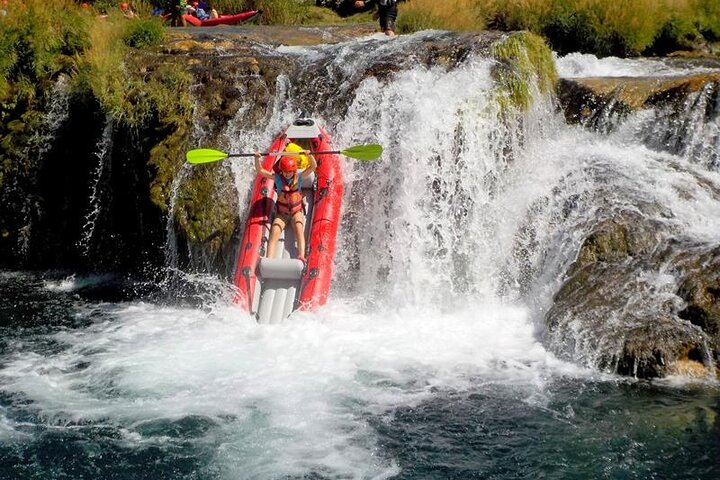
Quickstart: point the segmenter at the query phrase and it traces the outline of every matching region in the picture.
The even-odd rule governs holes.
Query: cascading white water
[[[616,99],[612,99],[603,108],[595,122],[595,129],[607,133],[620,129],[623,143],[641,143],[652,149],[672,153],[714,170],[720,166],[720,98],[717,81],[708,81],[699,91],[690,93],[679,106],[672,102],[667,105],[652,109],[645,109],[628,116],[621,111],[615,111]],[[668,59],[642,60],[623,60],[612,57],[599,59],[592,55],[571,54],[558,60],[558,68],[561,75],[574,78],[595,77],[633,77],[674,78],[692,75],[718,75],[720,68],[693,66],[681,61]]]
[[[81,238],[79,244],[81,250],[84,256],[89,256],[91,249],[91,243],[95,229],[96,224],[102,208],[102,194],[101,189],[104,181],[109,175],[110,162],[113,142],[114,121],[109,115],[105,120],[105,124],[102,134],[95,147],[94,155],[97,160],[97,165],[91,176],[91,188],[89,199],[88,211],[85,217],[85,222],[82,228]]]
[[[119,431],[118,442],[138,448],[172,448],[181,444],[214,451],[205,476],[215,478],[281,478],[317,475],[332,478],[387,478],[399,472],[397,460],[380,448],[377,432],[368,424],[368,417],[384,418],[398,406],[415,406],[444,392],[481,390],[490,385],[507,388],[511,397],[543,408],[549,378],[597,374],[556,360],[537,340],[536,329],[592,219],[614,209],[637,208],[638,200],[650,198],[672,212],[659,218],[703,242],[718,234],[713,218],[720,214],[720,201],[707,186],[720,187],[719,176],[672,155],[653,152],[621,137],[600,135],[565,125],[552,107],[552,99],[540,99],[516,126],[501,124],[488,59],[471,58],[449,71],[417,65],[380,80],[370,76],[359,83],[340,119],[310,111],[333,135],[338,148],[364,142],[379,142],[387,149],[382,159],[372,163],[346,162],[347,188],[337,254],[335,281],[329,305],[317,313],[298,312],[282,325],[259,325],[232,306],[225,296],[198,309],[157,306],[145,303],[92,306],[102,313],[90,327],[52,334],[51,341],[64,347],[39,354],[28,348],[4,360],[0,375],[3,391],[30,399],[43,423],[61,429],[96,423]],[[297,117],[304,99],[291,96],[291,79],[281,79],[266,125],[250,133],[231,130],[233,151],[261,150],[279,129]],[[354,62],[370,62],[378,50],[350,43],[310,50],[292,49],[294,55],[339,57],[349,73]],[[234,162],[242,218],[253,179],[251,161]],[[170,433],[190,417],[204,420],[179,438]],[[413,37],[392,42],[370,39],[378,49],[403,48]],[[0,438],[9,442],[20,428],[2,420]]]
[[[47,112],[44,118],[44,123],[41,129],[34,135],[29,144],[31,149],[36,150],[37,162],[41,163],[52,145],[58,130],[69,117],[69,105],[70,91],[68,78],[64,75],[60,75],[53,86]],[[24,221],[24,227],[20,229],[18,236],[18,252],[22,257],[27,254],[31,239],[33,226],[33,219],[36,214],[37,205],[30,196],[22,206]]]

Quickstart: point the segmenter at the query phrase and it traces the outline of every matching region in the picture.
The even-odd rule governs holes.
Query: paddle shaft
[[[319,151],[297,152],[260,152],[260,156],[266,156],[270,155],[279,156],[284,156],[286,155],[291,156],[295,156],[309,154],[342,154],[344,151]],[[252,157],[256,154],[252,153],[231,153],[226,156],[229,157]]]
[[[358,145],[341,150],[289,152],[285,151],[265,152],[258,154],[262,156],[271,156],[278,157],[284,155],[291,155],[296,156],[306,154],[340,154],[350,158],[363,161],[377,159],[382,153],[382,146],[375,144],[368,144],[366,145]],[[219,150],[211,149],[196,149],[186,152],[186,158],[187,162],[193,164],[204,164],[219,161],[231,157],[253,157],[256,153],[227,153]]]

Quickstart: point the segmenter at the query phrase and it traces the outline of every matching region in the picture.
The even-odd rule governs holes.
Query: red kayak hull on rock
[[[205,26],[228,25],[234,25],[249,20],[262,12],[259,10],[251,10],[249,11],[243,12],[231,15],[221,15],[217,18],[213,19],[201,20],[194,16],[188,14],[182,15],[187,23],[194,26]]]

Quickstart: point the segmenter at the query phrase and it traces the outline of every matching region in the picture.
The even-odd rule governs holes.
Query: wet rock
[[[623,215],[600,222],[593,231],[586,239],[581,248],[577,261],[579,266],[584,266],[596,262],[617,262],[629,257],[648,254],[656,247],[658,240],[656,232],[659,226],[650,222],[641,222],[638,214],[628,212]]]
[[[687,244],[661,223],[633,212],[618,214],[597,223],[586,237],[578,253],[577,259],[568,269],[565,280],[546,316],[548,345],[560,355],[591,367],[641,378],[651,378],[677,374],[708,377],[720,363],[720,303],[720,248],[709,249]]]
[[[720,247],[706,251],[696,252],[684,252],[675,262],[675,268],[682,272],[681,280],[678,290],[678,294],[686,303],[685,308],[678,313],[680,317],[689,321],[700,328],[710,336],[710,345],[714,353],[714,361],[720,366]]]
[[[671,104],[676,106],[686,100],[690,94],[699,92],[708,85],[718,84],[720,80],[720,72],[678,77],[653,77],[629,78],[625,77],[597,78],[563,78],[558,83],[557,94],[568,122],[582,124],[597,128],[601,126],[601,120],[610,117],[625,117],[629,114],[643,108],[657,107]]]

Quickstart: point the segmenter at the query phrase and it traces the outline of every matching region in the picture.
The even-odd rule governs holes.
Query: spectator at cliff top
[[[121,2],[119,6],[125,17],[130,19],[134,18],[138,17],[137,16],[128,3],[124,2]]]

